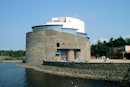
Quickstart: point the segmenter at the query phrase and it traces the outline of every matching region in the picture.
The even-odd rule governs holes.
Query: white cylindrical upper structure
[[[55,18],[52,18],[52,22],[48,22],[45,24],[43,25],[63,25],[62,28],[67,28],[78,29],[77,32],[85,33],[85,31],[84,22],[78,19],[69,17],[59,17]]]

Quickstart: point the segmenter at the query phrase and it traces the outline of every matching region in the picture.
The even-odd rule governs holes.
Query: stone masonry
[[[74,59],[74,55],[70,55],[73,54],[74,54],[74,48],[76,51],[76,49],[78,50],[75,55],[76,57],[79,61],[83,61],[87,59],[90,59],[90,42],[87,40],[81,37],[75,35],[62,32],[55,31],[51,30],[46,30],[42,31],[38,31],[32,32],[27,33],[26,38],[26,58],[25,62],[29,63],[31,62],[35,62],[42,63],[43,60],[52,60],[56,61],[61,59],[61,54],[57,55],[56,55],[58,48],[59,50],[61,49],[65,49],[69,51],[67,51],[68,55],[66,56],[70,56],[70,59]],[[57,48],[57,44],[59,45]],[[68,57],[67,60],[69,60]]]

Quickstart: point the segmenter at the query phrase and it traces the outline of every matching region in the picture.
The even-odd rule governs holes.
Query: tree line
[[[102,41],[98,40],[97,44],[93,45],[91,45],[91,55],[97,57],[105,56],[109,57],[108,51],[109,53],[109,48],[114,47],[122,46],[126,45],[130,45],[130,38],[127,38],[126,40],[121,37],[120,37],[116,39],[112,38],[109,39],[109,42],[103,41],[105,42],[100,42]]]
[[[0,50],[0,56],[9,56],[15,58],[17,58],[25,56],[25,51],[21,50],[16,51],[10,50],[11,51],[5,50],[7,51],[3,50]]]

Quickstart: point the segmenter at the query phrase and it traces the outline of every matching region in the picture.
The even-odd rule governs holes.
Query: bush
[[[12,58],[5,58],[5,60],[12,60]]]

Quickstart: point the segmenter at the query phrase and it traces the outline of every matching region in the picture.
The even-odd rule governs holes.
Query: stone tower
[[[26,38],[26,58],[25,62],[28,63],[33,62],[42,63],[43,60],[54,60],[52,61],[63,60],[72,61],[78,59],[79,61],[83,61],[87,59],[90,59],[90,42],[89,42],[87,37],[85,36],[88,34],[84,33],[84,22],[79,20],[79,19],[72,18],[68,17],[61,17],[57,18],[52,18],[52,22],[48,22],[45,24],[37,26],[32,26],[33,32],[31,32],[27,33]]]

